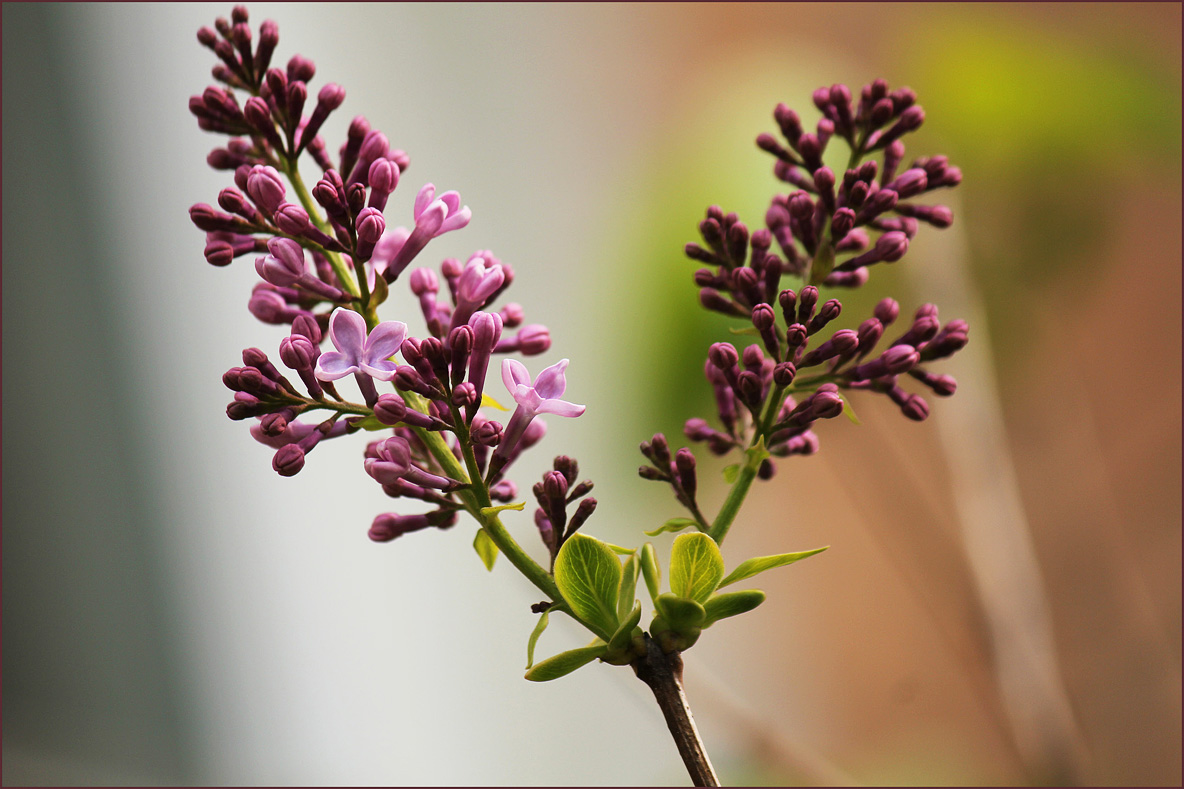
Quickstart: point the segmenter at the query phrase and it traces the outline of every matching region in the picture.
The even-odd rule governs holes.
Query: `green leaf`
[[[739,464],[732,464],[723,468],[723,476],[726,483],[730,485],[734,483],[738,477],[740,469]]]
[[[749,326],[751,327],[741,328],[729,327],[729,333],[736,335],[740,335],[759,336],[759,332],[755,327]]]
[[[540,682],[553,680],[566,675],[578,669],[604,654],[609,649],[605,643],[599,645],[580,648],[567,651],[554,656],[541,662],[526,672],[525,678],[530,681]]]
[[[670,564],[670,591],[677,596],[694,600],[701,604],[705,603],[718,586],[724,574],[724,562],[718,546],[710,536],[702,533],[682,534],[673,541]]]
[[[697,525],[696,521],[688,518],[676,517],[667,521],[661,526],[654,530],[643,532],[648,536],[657,536],[664,532],[678,532],[688,527]]]
[[[624,619],[630,612],[636,597],[636,583],[640,567],[636,552],[625,561],[623,569],[618,593],[617,614],[618,621]]]
[[[609,642],[609,652],[620,652],[627,646],[632,638],[633,630],[638,626],[641,616],[641,603],[636,601],[631,612],[623,620]]]
[[[533,657],[534,651],[537,641],[548,625],[549,615],[549,611],[543,611],[538,621],[529,638],[527,651],[528,655],[528,663],[525,669],[529,670],[533,664]]]
[[[495,562],[499,552],[499,550],[484,529],[479,529],[474,539],[473,546],[483,562],[487,570],[492,571]]]
[[[800,552],[753,558],[745,561],[738,566],[720,582],[719,588],[726,586],[770,569],[790,564],[825,551],[830,546],[825,546],[821,548]]]
[[[659,612],[675,631],[684,631],[690,628],[701,626],[706,619],[706,613],[703,605],[695,600],[667,593],[659,596],[655,602]]]
[[[372,431],[389,430],[392,426],[381,423],[376,417],[372,415],[364,418],[353,423],[354,426],[367,431]]]
[[[523,510],[525,506],[525,502],[519,502],[519,503],[496,506],[486,507],[480,510],[481,514],[488,517],[498,514],[503,511],[510,510],[519,511]]]
[[[661,580],[661,569],[656,559],[656,555],[652,543],[645,543],[641,549],[640,554],[640,561],[641,567],[651,599],[656,601],[660,594]]]
[[[385,279],[376,277],[375,287],[370,296],[369,306],[370,310],[374,310],[388,299],[389,291],[389,287]]]
[[[744,590],[713,595],[704,606],[706,617],[705,627],[718,620],[748,612],[763,603],[766,598],[765,592],[759,590]]]
[[[627,548],[609,543],[604,543],[615,553],[619,555],[633,555],[636,551],[636,549]]]
[[[861,425],[861,421],[856,414],[850,403],[846,398],[842,398],[843,410],[844,415],[855,425]]]
[[[607,544],[587,535],[576,533],[564,542],[556,559],[554,573],[555,580],[564,598],[576,616],[591,626],[594,632],[607,641],[618,627],[617,602],[622,570],[620,561]]]
[[[487,393],[483,392],[482,397],[481,407],[489,407],[499,411],[508,412],[508,409],[499,403]]]

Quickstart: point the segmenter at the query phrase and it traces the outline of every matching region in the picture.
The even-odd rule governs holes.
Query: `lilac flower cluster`
[[[686,421],[685,435],[718,455],[760,444],[773,457],[815,453],[819,443],[812,424],[844,412],[843,390],[867,390],[888,396],[908,418],[919,421],[929,416],[928,402],[899,384],[904,375],[942,397],[955,393],[954,378],[929,371],[925,365],[952,355],[967,343],[968,324],[958,319],[941,325],[934,304],[920,306],[910,327],[878,353],[875,349],[888,327],[898,319],[899,305],[886,297],[857,329],[841,329],[822,339],[843,308],[838,298],[823,301],[818,287],[857,287],[866,283],[871,265],[902,259],[921,221],[942,229],[953,223],[949,207],[905,202],[939,188],[957,186],[962,173],[943,156],[921,157],[902,170],[905,148],[902,136],[919,128],[925,116],[910,88],[893,91],[880,79],[863,88],[857,105],[846,85],[818,89],[812,98],[822,114],[814,133],[805,132],[799,115],[782,103],[773,112],[786,144],[765,133],[756,138],[759,147],[775,156],[774,175],[798,190],[773,197],[762,228],[752,232],[736,215],[712,206],[698,226],[703,243],[688,243],[685,255],[709,266],[694,273],[703,307],[745,321],[758,342],[740,350],[726,341],[710,346],[704,371],[714,394],[720,428],[699,417]],[[666,482],[700,525],[706,525],[694,499],[694,458],[685,447],[671,456],[665,437],[659,434],[640,448],[651,464],[640,468],[642,477]],[[822,160],[829,143],[838,137],[851,149],[847,167],[840,179]],[[765,456],[754,473],[766,480],[776,472],[772,460]],[[802,279],[798,289],[782,288],[784,276]],[[771,251],[775,239],[781,256]]]
[[[242,367],[231,368],[222,379],[236,394],[226,413],[235,420],[256,419],[251,431],[256,440],[276,450],[272,467],[283,476],[295,475],[318,442],[363,430],[389,433],[366,447],[362,467],[391,497],[423,500],[435,508],[426,514],[377,516],[369,532],[372,539],[385,542],[413,530],[454,525],[457,511],[513,500],[518,490],[503,474],[518,456],[541,439],[546,429],[538,414],[578,417],[585,408],[562,400],[567,359],[541,372],[533,381],[522,362],[504,359],[502,378],[517,407],[505,426],[482,415],[486,375],[494,354],[538,355],[551,348],[547,327],[524,323],[523,309],[514,303],[491,307],[513,282],[514,270],[485,249],[464,260],[445,259],[438,268],[414,268],[408,278],[428,331],[422,338],[412,337],[402,321],[379,321],[376,311],[393,283],[437,236],[466,227],[472,215],[455,191],[438,194],[432,183],[422,186],[414,202],[411,227],[387,227],[386,206],[410,161],[362,116],[355,117],[334,161],[318,131],[328,116],[344,102],[344,89],[331,83],[321,89],[311,113],[304,113],[315,64],[297,55],[283,69],[269,66],[279,38],[275,22],[264,21],[255,44],[246,9],[238,6],[230,17],[198,32],[198,41],[219,56],[212,75],[220,83],[189,99],[200,128],[231,137],[206,159],[213,168],[233,171],[235,186],[221,190],[217,208],[201,203],[190,208],[191,220],[206,233],[205,259],[219,267],[252,253],[259,278],[247,307],[262,322],[292,327],[279,346],[279,361],[296,374],[303,388],[294,385],[258,348],[244,350]],[[538,494],[545,510],[539,529],[553,557],[563,539],[590,515],[595,502],[587,498],[569,520],[563,507],[589,490],[574,483],[575,462],[564,458]],[[305,189],[296,160],[307,151],[322,173],[312,190]],[[352,375],[364,402],[348,402],[338,393],[335,382]],[[326,410],[329,417],[317,423],[298,418]],[[392,384],[394,391],[379,392],[379,384]],[[248,94],[241,106],[234,92]],[[326,338],[334,349],[321,350]]]

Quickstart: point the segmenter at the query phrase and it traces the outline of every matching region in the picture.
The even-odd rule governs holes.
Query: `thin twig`
[[[694,785],[698,787],[716,787],[720,784],[697,729],[682,686],[682,661],[679,653],[664,654],[655,641],[646,635],[647,654],[633,663],[633,667],[638,677],[651,688]]]

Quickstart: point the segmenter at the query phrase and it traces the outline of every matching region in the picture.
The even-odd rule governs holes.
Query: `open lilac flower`
[[[492,296],[502,288],[506,278],[503,266],[499,263],[480,255],[474,255],[467,263],[457,283],[457,302],[451,322],[452,329],[466,324],[475,311],[485,306]]]
[[[417,228],[422,227],[433,237],[465,227],[471,219],[471,210],[466,206],[461,208],[459,192],[449,191],[436,197],[434,184],[428,183],[418,193],[414,204],[413,215]]]
[[[551,414],[567,417],[577,417],[583,414],[587,407],[558,399],[566,389],[565,371],[570,361],[565,359],[541,371],[532,384],[526,367],[516,360],[506,359],[503,363],[502,373],[503,381],[517,405],[495,453],[491,468],[495,471],[504,466],[534,418],[540,414]]]
[[[382,322],[367,334],[365,319],[360,314],[348,309],[340,308],[335,310],[330,320],[329,337],[337,350],[323,353],[318,359],[315,372],[316,377],[323,381],[333,381],[352,373],[362,373],[378,380],[389,381],[395,377],[397,365],[388,358],[397,352],[407,334],[406,324],[396,321]]]
[[[526,367],[521,363],[513,359],[506,359],[503,363],[502,375],[504,383],[518,406],[518,411],[529,412],[530,418],[543,413],[567,417],[577,417],[583,414],[587,407],[558,399],[566,389],[565,371],[569,363],[569,359],[564,359],[540,372],[532,385]]]
[[[413,210],[415,226],[408,237],[391,256],[382,274],[387,282],[393,282],[430,240],[451,231],[465,227],[471,221],[471,211],[467,206],[461,207],[459,194],[453,190],[436,197],[434,185],[429,183],[422,188],[416,198]]]

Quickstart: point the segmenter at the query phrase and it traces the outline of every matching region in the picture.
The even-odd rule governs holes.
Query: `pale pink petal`
[[[566,388],[566,382],[564,373],[569,363],[569,359],[565,359],[541,371],[534,383],[534,388],[544,400],[556,398],[563,394]]]
[[[353,359],[338,351],[329,351],[321,354],[318,359],[314,373],[316,378],[323,381],[333,381],[359,370]]]
[[[532,416],[537,413],[540,406],[544,401],[533,388],[525,385],[519,385],[511,394],[517,405]]]
[[[587,406],[574,404],[566,401],[555,399],[545,399],[540,404],[537,409],[536,413],[542,413],[551,414],[564,417],[577,417],[583,414]]]
[[[529,373],[523,364],[513,359],[504,359],[502,367],[502,375],[503,381],[508,391],[513,395],[519,386],[525,386],[529,388],[531,384]]]
[[[367,333],[365,321],[363,317],[355,311],[343,308],[337,308],[330,318],[329,335],[332,342],[337,349],[350,358],[352,363],[361,358],[365,344]]]
[[[434,201],[426,207],[422,213],[416,217],[416,229],[430,237],[438,234],[447,214],[447,207],[441,201]]]
[[[471,220],[471,210],[466,206],[450,216],[448,216],[437,231],[437,235],[463,228],[468,225]]]
[[[457,211],[460,205],[460,196],[458,192],[454,191],[448,191],[438,196],[436,199],[443,201],[448,207],[449,216]]]
[[[421,215],[428,206],[434,199],[435,193],[434,184],[428,183],[419,191],[414,203],[413,216],[417,223]]]
[[[397,370],[397,364],[389,360],[381,360],[379,361],[367,362],[363,361],[360,366],[362,371],[371,377],[378,380],[385,381],[390,381],[395,377]]]
[[[405,323],[398,321],[385,321],[377,325],[370,333],[365,345],[364,360],[368,363],[373,364],[380,360],[388,359],[397,352],[407,335],[407,327]]]

